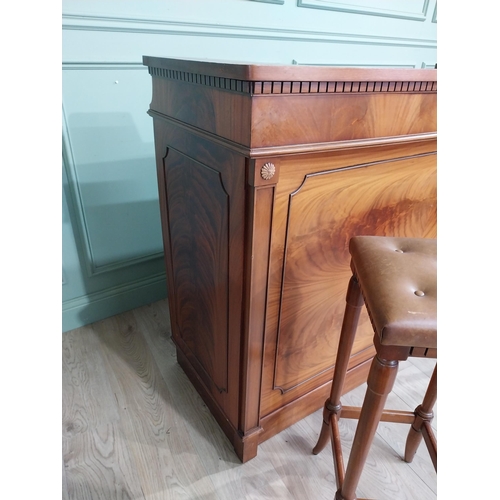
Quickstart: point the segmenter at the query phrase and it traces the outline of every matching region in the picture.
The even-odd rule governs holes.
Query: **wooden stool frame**
[[[349,283],[346,299],[346,305],[330,397],[324,404],[322,429],[313,453],[317,454],[323,450],[330,439],[331,441],[337,486],[336,500],[356,500],[355,492],[371,445],[380,421],[411,424],[405,450],[404,460],[408,463],[412,460],[423,437],[435,468],[437,472],[437,442],[430,424],[434,415],[432,410],[437,398],[437,364],[430,380],[428,388],[421,405],[416,408],[414,412],[384,409],[387,398],[392,389],[396,378],[399,361],[405,360],[409,357],[422,357],[437,358],[437,349],[414,348],[410,346],[388,346],[379,344],[379,335],[375,332],[374,343],[377,353],[372,362],[367,381],[367,390],[362,407],[342,406],[340,399],[342,394],[349,360],[354,341],[359,318],[364,302],[354,267],[351,261],[353,273]],[[347,467],[345,470],[338,424],[339,418],[350,418],[359,419]]]

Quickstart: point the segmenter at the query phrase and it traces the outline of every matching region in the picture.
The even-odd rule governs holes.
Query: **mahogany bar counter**
[[[145,56],[143,60],[152,78],[152,98],[149,113],[154,119],[155,146],[172,334],[177,350],[177,359],[244,462],[256,456],[258,444],[322,407],[329,394],[345,303],[345,289],[350,277],[348,242],[353,235],[376,235],[436,238],[437,69],[382,69],[269,65],[180,60]],[[373,352],[373,333],[367,315],[363,312],[350,361],[345,392],[365,382]]]

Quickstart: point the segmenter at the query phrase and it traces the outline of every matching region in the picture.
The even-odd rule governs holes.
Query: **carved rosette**
[[[274,176],[276,169],[275,170],[275,165],[272,163],[268,162],[262,166],[261,171],[260,173],[262,178],[265,180],[269,180]]]

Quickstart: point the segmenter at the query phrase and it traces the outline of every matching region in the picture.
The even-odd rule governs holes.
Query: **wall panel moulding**
[[[100,31],[126,33],[137,33],[164,35],[174,35],[192,37],[207,37],[281,41],[288,42],[304,42],[354,44],[384,46],[436,48],[436,40],[413,37],[394,37],[372,34],[342,33],[328,31],[252,26],[161,20],[121,18],[94,16],[64,15],[63,20],[63,29],[68,30]]]
[[[315,9],[328,10],[352,14],[360,14],[410,20],[422,21],[426,20],[429,0],[417,0],[404,2],[409,10],[396,10],[385,8],[388,6],[399,5],[394,2],[389,2],[380,0],[354,4],[348,4],[341,2],[325,0],[297,0],[298,7],[302,7]]]

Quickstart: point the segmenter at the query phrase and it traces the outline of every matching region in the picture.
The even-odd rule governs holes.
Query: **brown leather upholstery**
[[[437,286],[436,277],[437,245],[435,239],[358,236],[350,240],[349,249],[352,257],[351,266],[354,274],[358,279],[365,302],[375,331],[379,336],[381,345],[408,346],[430,348],[437,348]]]

